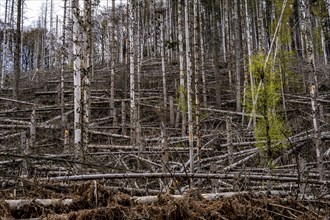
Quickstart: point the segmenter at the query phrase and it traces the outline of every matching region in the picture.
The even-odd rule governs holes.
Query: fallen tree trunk
[[[17,200],[3,200],[8,204],[10,209],[20,209],[21,207],[35,203],[45,206],[49,206],[58,204],[66,206],[70,206],[74,203],[74,199],[21,199]],[[221,198],[229,198],[234,196],[248,194],[252,194],[257,196],[266,195],[283,196],[287,196],[290,194],[286,191],[280,191],[275,190],[271,191],[259,191],[253,192],[249,191],[233,192],[213,193],[207,194],[200,194],[206,200],[215,200]],[[159,202],[161,193],[160,195],[142,196],[134,196],[130,198],[138,204],[149,204]],[[313,196],[307,196],[299,193],[298,197],[307,200],[312,200],[321,199]],[[167,194],[170,198],[175,199],[186,199],[185,194],[181,195],[175,195]],[[329,199],[330,197],[329,195],[322,198],[323,199]]]
[[[10,209],[19,209],[24,206],[26,205],[30,205],[31,203],[35,203],[40,204],[44,206],[48,206],[58,204],[65,205],[67,206],[72,204],[73,203],[73,199],[22,199],[18,200],[3,200],[9,205]]]
[[[65,176],[61,176],[49,178],[43,178],[43,180],[64,181],[75,181],[86,180],[109,179],[122,179],[143,178],[175,178],[173,177],[189,178],[193,179],[194,178],[217,179],[231,179],[235,178],[235,174],[224,174],[202,173],[112,173],[110,174],[99,174],[81,175]],[[266,180],[282,182],[297,182],[299,178],[287,177],[278,177],[267,175],[242,175],[240,176],[251,180]],[[305,181],[306,183],[317,184],[321,184],[323,185],[330,184],[330,181],[324,181],[310,179]]]

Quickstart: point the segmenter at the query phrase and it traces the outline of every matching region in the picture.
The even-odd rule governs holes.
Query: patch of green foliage
[[[270,163],[287,144],[285,136],[289,134],[289,130],[286,126],[282,116],[278,113],[281,107],[280,103],[281,85],[279,67],[278,62],[269,58],[267,65],[265,65],[266,57],[264,54],[258,53],[252,57],[250,67],[255,81],[257,82],[253,88],[248,88],[247,101],[247,110],[251,113],[254,107],[256,114],[262,116],[257,118],[257,122],[254,131],[256,140],[261,143],[256,144],[258,148],[266,153],[268,164],[272,164]],[[252,102],[251,90],[253,89],[255,95],[254,100],[258,99],[255,106]]]

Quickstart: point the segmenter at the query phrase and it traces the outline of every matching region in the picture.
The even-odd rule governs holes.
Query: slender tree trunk
[[[228,116],[226,119],[226,128],[227,136],[227,140],[228,148],[227,146],[228,158],[228,165],[230,166],[234,161],[233,154],[234,148],[233,150],[233,146],[232,142],[233,144],[232,129],[232,118]]]
[[[80,27],[79,23],[80,19],[79,0],[72,0],[72,4],[73,24],[73,60],[74,82],[74,143],[75,155],[77,159],[81,160],[83,156],[82,147],[83,147],[82,142],[82,126],[81,113],[82,109],[81,102],[81,45],[80,47],[81,40]]]
[[[135,39],[136,44],[135,46],[137,54],[137,89],[138,93],[137,97],[137,101],[136,122],[136,146],[138,147],[139,155],[140,157],[140,152],[144,150],[144,147],[142,146],[141,129],[141,122],[140,124],[141,117],[140,112],[141,114],[141,99],[140,101],[141,95],[141,70],[143,55],[143,34],[141,35],[142,24],[141,11],[142,4],[138,3],[136,12],[137,28],[136,41]]]
[[[47,3],[48,5],[48,0],[46,0],[46,4],[44,10],[43,24],[42,36],[41,49],[41,63],[40,68],[42,72],[45,70],[46,64],[46,44],[47,36],[46,38],[47,30],[47,14],[48,10]]]
[[[188,0],[185,0],[184,10],[185,12],[185,33],[186,53],[186,64],[187,70],[186,68],[187,76],[187,100],[188,120],[188,126],[189,146],[190,170],[190,172],[194,172],[194,150],[193,129],[193,122],[192,101],[192,73],[191,60],[190,41],[189,20],[189,9],[188,11],[189,4]]]
[[[54,66],[55,55],[54,50],[54,39],[53,22],[53,9],[54,5],[53,4],[53,0],[50,0],[50,26],[49,33],[50,37],[49,54],[49,67],[51,70]]]
[[[324,60],[324,64],[327,65],[328,65],[328,58],[326,44],[325,35],[323,27],[321,27],[321,41]]]
[[[182,8],[183,0],[179,0],[178,9],[178,31],[179,51],[179,61],[180,77],[179,96],[179,107],[182,113],[182,136],[186,135],[186,128],[187,124],[186,119],[186,103],[185,90],[185,86],[184,59],[183,40],[183,25],[182,12]]]
[[[266,45],[265,42],[266,40],[265,35],[264,18],[263,1],[256,1],[257,7],[257,16],[258,34],[258,48],[261,53],[265,53],[266,49]]]
[[[130,76],[130,116],[131,136],[131,144],[134,145],[136,144],[136,110],[135,89],[135,68],[134,57],[135,53],[134,48],[134,41],[133,24],[134,20],[133,15],[133,6],[134,0],[130,0],[129,2],[128,9],[129,25],[128,29],[129,33],[129,48],[130,72],[129,70]]]
[[[61,120],[62,132],[65,137],[66,124],[65,115],[65,110],[64,91],[64,70],[65,66],[66,48],[66,25],[67,7],[67,0],[64,0],[64,10],[63,19],[62,36],[62,40],[61,67],[61,80],[60,84],[61,102]]]
[[[112,10],[111,17],[112,15],[111,26],[111,62],[110,69],[111,67],[110,84],[111,82],[110,89],[111,87],[110,96],[110,109],[111,113],[110,113],[113,120],[113,125],[115,126],[117,123],[116,111],[115,106],[114,100],[115,94],[115,59],[116,55],[115,36],[115,0],[112,0]]]
[[[203,105],[204,108],[208,107],[207,106],[207,99],[206,80],[205,65],[205,61],[204,38],[204,31],[202,19],[202,12],[204,15],[204,9],[201,8],[201,12],[199,14],[199,24],[200,30],[199,34],[200,40],[200,48],[201,66],[202,84]]]
[[[310,5],[307,5],[305,0],[300,0],[300,5],[302,13],[302,18],[306,28],[305,32],[306,46],[306,58],[309,65],[312,69],[312,72],[310,73],[308,78],[310,83],[310,93],[312,100],[311,100],[314,131],[314,135],[317,161],[318,164],[319,176],[321,180],[324,178],[323,157],[322,149],[321,144],[322,144],[321,139],[321,135],[319,126],[320,122],[319,114],[317,114],[318,110],[318,105],[317,101],[318,97],[318,78],[316,72],[315,54],[312,36],[312,27],[310,15]]]
[[[200,103],[199,82],[200,60],[199,56],[200,50],[199,52],[200,47],[199,42],[199,26],[198,28],[199,7],[198,0],[194,0],[193,3],[193,20],[194,30],[193,34],[194,38],[193,40],[194,46],[194,72],[195,82],[194,87],[195,85],[195,126],[196,140],[197,158],[198,162],[200,160],[201,142],[200,120]]]
[[[124,21],[123,17],[125,16],[120,16],[119,25],[120,42],[119,51],[119,63],[121,63],[121,65],[124,61],[124,52],[123,50],[125,41],[124,43],[124,35],[122,26],[124,25]],[[122,0],[120,1],[120,5],[122,5]]]
[[[241,31],[239,15],[240,4],[240,0],[235,0],[234,3],[234,23],[235,31],[234,29],[235,37],[235,57],[236,65],[235,63],[236,71],[236,111],[239,112],[241,111],[241,82],[242,68],[241,63],[243,62],[242,55],[242,42],[241,35],[242,35]]]
[[[91,28],[91,0],[84,0],[84,14],[83,27],[84,31],[83,36],[84,41],[83,48],[83,63],[81,79],[82,89],[82,125],[83,151],[83,155],[86,151],[89,140],[88,135],[89,130],[90,110],[89,105],[90,101],[90,82],[89,78],[90,78],[91,67],[90,63],[91,57],[90,58],[91,35],[92,37]]]
[[[244,0],[245,10],[246,33],[246,38],[248,61],[249,68],[248,66],[250,81],[251,91],[252,103],[254,103],[254,97],[255,99],[254,90],[255,86],[254,85],[254,79],[251,67],[252,63],[251,61],[252,53],[251,47],[252,43],[252,39],[250,31],[250,20],[248,8],[248,0]],[[256,119],[255,115],[252,115],[253,127],[257,126],[256,125]],[[252,113],[255,114],[255,110],[253,108]]]
[[[165,122],[162,121],[161,124],[161,134],[162,152],[162,171],[164,172],[168,172],[169,162],[169,154],[168,149],[169,151],[167,139],[166,128]]]
[[[3,42],[2,59],[1,77],[0,85],[0,89],[3,89],[4,87],[4,81],[6,74],[6,67],[7,49],[7,16],[8,12],[7,14],[8,1],[10,0],[6,0],[5,7],[5,15],[4,21],[5,25],[3,31]]]
[[[19,82],[20,74],[20,63],[21,58],[20,54],[21,50],[21,25],[22,5],[22,0],[18,0],[17,5],[17,19],[16,24],[15,43],[14,63],[13,88],[13,99],[17,99],[18,97]]]
[[[221,84],[222,86],[221,76],[219,60],[219,55],[218,44],[216,39],[218,38],[217,23],[215,8],[215,2],[213,2],[212,5],[213,8],[212,11],[213,14],[211,15],[212,23],[213,24],[212,27],[213,28],[212,33],[212,64],[213,70],[215,77],[215,91],[216,95],[215,99],[215,104],[216,108],[221,109]]]
[[[163,89],[163,96],[164,108],[167,109],[167,96],[166,79],[166,73],[165,60],[164,35],[164,16],[165,10],[163,5],[163,1],[161,1],[160,24],[160,43],[161,55],[162,71]]]
[[[301,10],[302,4],[303,3],[299,0],[298,5],[299,5],[298,8],[299,12],[298,13],[299,17],[300,31],[300,35],[301,49],[300,47],[301,53],[303,58],[306,58],[306,36],[306,28],[305,13],[307,13],[303,10]],[[304,79],[305,81],[305,78]]]

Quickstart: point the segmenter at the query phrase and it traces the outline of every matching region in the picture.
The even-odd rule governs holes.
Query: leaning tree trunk
[[[21,58],[20,60],[21,44],[21,24],[22,4],[22,0],[18,0],[17,5],[17,20],[16,24],[15,43],[14,63],[13,88],[13,99],[17,99],[18,95],[19,82],[20,74],[20,66]]]

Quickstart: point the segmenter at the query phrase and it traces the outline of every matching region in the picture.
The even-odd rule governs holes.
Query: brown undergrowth
[[[54,204],[46,207],[33,202],[13,210],[3,201],[0,204],[0,216],[8,218],[35,218],[55,220],[71,220],[76,219],[81,220],[98,219],[96,220],[109,219],[143,219],[158,220],[165,219],[169,220],[176,219],[275,219],[325,219],[330,216],[330,202],[326,201],[297,200],[291,197],[282,198],[271,196],[258,196],[252,193],[239,195],[228,198],[220,198],[210,201],[206,200],[200,195],[198,191],[188,191],[182,199],[173,199],[169,194],[162,194],[158,196],[158,202],[150,204],[138,204],[128,195],[121,192],[116,192],[94,182],[89,182],[81,184],[72,185],[69,194],[64,197],[69,198],[73,198],[73,203],[69,206]]]

